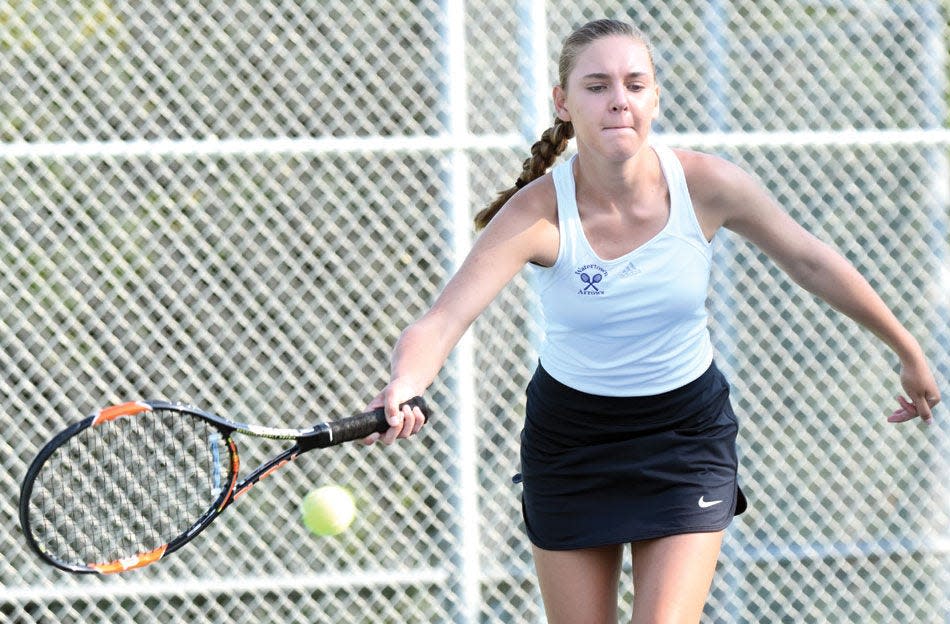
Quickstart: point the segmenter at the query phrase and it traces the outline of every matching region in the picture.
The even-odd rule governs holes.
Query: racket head
[[[58,568],[75,573],[109,573],[125,571],[152,563],[176,550],[199,534],[228,503],[236,482],[239,460],[228,422],[193,407],[175,403],[144,401],[108,407],[64,429],[42,448],[30,466],[22,483],[19,504],[20,521],[28,546],[44,560]]]

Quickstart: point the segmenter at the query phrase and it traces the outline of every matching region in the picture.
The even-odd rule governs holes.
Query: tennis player
[[[370,406],[384,405],[392,428],[365,441],[389,443],[417,432],[424,422],[420,412],[395,406],[426,390],[469,325],[526,263],[532,267],[547,327],[538,366],[528,386],[521,454],[524,518],[549,623],[616,623],[622,548],[631,544],[634,588],[633,622],[698,623],[710,588],[725,528],[746,506],[737,482],[736,419],[729,401],[729,385],[715,365],[705,309],[711,265],[711,241],[719,228],[729,228],[758,246],[799,284],[876,334],[899,358],[904,393],[888,420],[896,423],[918,418],[928,422],[941,395],[921,347],[848,261],[802,228],[783,211],[758,181],[737,166],[711,155],[651,145],[648,134],[660,107],[652,51],[642,33],[624,22],[601,20],[586,24],[567,38],[559,60],[559,84],[552,90],[556,120],[535,145],[515,185],[475,217],[482,231],[466,260],[425,315],[403,331],[392,355],[391,380]],[[573,137],[578,153],[548,171]]]

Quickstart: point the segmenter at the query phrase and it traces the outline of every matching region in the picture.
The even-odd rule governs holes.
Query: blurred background
[[[113,577],[70,576],[43,565],[25,549],[17,515],[19,485],[34,454],[52,433],[106,404],[139,397],[189,401],[237,420],[292,427],[361,410],[386,382],[390,349],[402,328],[430,303],[472,242],[471,215],[516,178],[529,147],[553,118],[550,95],[560,43],[573,28],[595,17],[617,17],[638,23],[653,40],[663,97],[654,140],[722,155],[757,174],[793,216],[853,261],[922,343],[950,400],[950,1],[754,1],[302,0],[15,0],[0,5],[0,344],[0,463],[0,619],[11,622],[541,622],[543,614],[514,484],[525,386],[534,366],[540,326],[525,272],[468,332],[429,394],[437,413],[420,437],[392,447],[353,446],[309,455],[254,490],[192,544],[153,567]],[[729,528],[704,622],[950,622],[950,465],[946,406],[933,427],[884,422],[899,390],[896,359],[878,340],[793,284],[754,248],[725,232],[718,237],[710,306],[718,363],[730,379],[740,423],[741,481],[752,507]],[[360,513],[351,530],[336,538],[315,538],[301,525],[296,506],[310,488],[335,481],[355,490]],[[241,453],[246,467],[273,453],[275,446],[250,440]],[[622,581],[623,618],[629,617],[629,555]]]

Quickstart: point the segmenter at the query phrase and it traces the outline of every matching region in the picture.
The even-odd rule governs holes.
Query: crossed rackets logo
[[[592,289],[599,292],[599,287],[598,289],[597,284],[601,282],[603,277],[602,274],[598,273],[593,274],[592,276],[587,273],[581,273],[580,275],[581,279],[586,285],[583,290],[586,292]]]
[[[604,279],[608,273],[603,267],[592,264],[583,266],[575,270],[575,273],[579,278],[583,286],[577,292],[582,295],[601,295],[605,294]]]

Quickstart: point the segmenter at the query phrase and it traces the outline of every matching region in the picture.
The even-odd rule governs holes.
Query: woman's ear
[[[571,121],[570,114],[566,107],[566,94],[563,88],[559,84],[553,88],[552,97],[555,111],[558,118],[563,121],[567,122]]]
[[[655,87],[655,103],[652,115],[651,120],[655,120],[659,117],[660,113],[660,88],[657,84]]]

